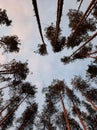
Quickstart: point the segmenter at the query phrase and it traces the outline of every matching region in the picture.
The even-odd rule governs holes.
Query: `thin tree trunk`
[[[96,0],[92,0],[89,5],[87,9],[79,22],[76,27],[73,33],[72,34],[71,38],[74,36],[77,31],[79,27],[85,19],[86,16],[89,11]]]
[[[0,126],[2,126],[3,122],[7,120],[15,111],[22,103],[23,101],[24,103],[24,101],[27,97],[29,95],[26,95],[20,102],[16,107],[17,108],[15,108],[8,114],[0,121]]]
[[[79,4],[77,12],[79,12],[81,6],[83,2],[83,0],[81,0],[80,4]]]
[[[4,107],[0,112],[0,114],[13,103],[16,99],[20,97],[20,95],[17,97]]]
[[[75,101],[72,101],[73,105],[78,117],[83,128],[83,130],[87,130],[87,129],[81,117],[77,107],[76,106],[74,102]]]
[[[86,55],[89,55],[96,54],[97,52],[97,51],[93,51],[95,52],[91,52]]]
[[[13,74],[15,72],[12,70],[2,70],[1,72],[0,70],[0,75],[3,74]]]
[[[93,9],[93,7],[94,9],[97,3],[97,2],[96,0],[87,14],[85,18],[85,20],[86,20],[88,16],[89,16]]]
[[[32,0],[32,3],[34,7],[36,17],[37,21],[40,34],[43,44],[45,44],[42,31],[40,19],[39,14],[37,3],[37,0]]]
[[[82,45],[69,56],[71,57],[77,53],[75,52],[77,52],[87,44],[93,39],[97,36],[97,32],[95,33],[91,36],[90,35],[89,39],[87,39],[85,43]]]
[[[71,130],[70,124],[69,121],[67,113],[63,100],[61,93],[60,95],[60,100],[63,108],[64,116],[65,117],[67,130]]]
[[[88,96],[88,95],[84,93],[81,89],[78,88],[87,100],[97,112],[97,107]]]
[[[63,3],[64,0],[58,0],[57,5],[57,14],[56,27],[55,40],[55,44],[57,42],[59,30],[61,19],[62,15]]]
[[[83,55],[83,54],[80,55],[86,58],[96,58],[94,55],[94,57],[90,55],[97,54],[97,51],[93,51],[95,52],[91,52]]]
[[[48,130],[51,130],[51,123],[50,118],[49,116],[48,128]]]

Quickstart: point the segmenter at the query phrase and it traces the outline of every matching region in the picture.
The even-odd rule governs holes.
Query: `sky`
[[[87,64],[86,60],[84,60],[82,65],[79,66],[79,60],[74,63],[68,65],[64,65],[60,62],[60,58],[61,58],[66,54],[70,53],[70,51],[64,50],[60,53],[55,54],[51,51],[52,49],[49,42],[45,37],[45,30],[44,32],[45,27],[51,24],[51,22],[56,22],[57,1],[58,0],[37,0],[39,11],[41,22],[42,27],[45,41],[47,45],[49,54],[46,56],[41,56],[33,52],[37,50],[37,45],[42,43],[39,33],[39,32],[36,19],[31,0],[0,0],[0,8],[8,10],[7,11],[8,17],[12,20],[12,24],[9,28],[4,26],[0,27],[1,31],[0,34],[1,36],[8,35],[18,35],[18,36],[21,41],[20,52],[17,54],[10,54],[2,55],[2,51],[0,54],[0,62],[2,63],[10,61],[12,59],[22,60],[24,62],[28,60],[29,68],[32,73],[28,76],[27,81],[31,82],[32,84],[36,84],[38,91],[37,98],[37,102],[39,102],[40,108],[43,103],[44,98],[42,94],[41,93],[42,88],[47,86],[51,83],[53,79],[63,79],[68,83],[66,84],[70,84],[70,80],[73,76],[78,74],[83,75],[85,74],[85,71],[81,71],[87,69]],[[71,2],[71,0],[64,0],[63,15],[61,23],[61,26],[63,30],[63,34],[67,35],[71,32],[70,31],[68,27],[68,19],[66,15],[66,12],[67,14],[69,8],[76,8],[79,6],[77,5],[76,0],[72,0],[75,2]],[[88,3],[88,0],[85,0],[82,9],[85,9],[85,7]]]

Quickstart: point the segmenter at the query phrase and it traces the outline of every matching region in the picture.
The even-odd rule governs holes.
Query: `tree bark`
[[[78,117],[83,128],[83,130],[87,130],[87,129],[81,117],[77,107],[76,106],[74,102],[75,101],[72,101],[73,105]]]
[[[83,0],[81,0],[80,4],[79,4],[77,12],[79,12],[81,6],[83,2]]]
[[[88,95],[84,93],[81,89],[78,88],[87,100],[97,112],[97,107],[88,96]]]
[[[79,27],[83,21],[84,21],[87,14],[96,0],[92,0],[89,5],[87,9],[79,22],[76,27],[73,33],[72,34],[71,38],[75,35]]]
[[[65,106],[63,100],[61,93],[60,95],[60,99],[62,106],[64,114],[65,120],[66,120],[66,124],[67,130],[71,130],[71,129],[68,117]]]
[[[97,32],[95,33],[91,36],[90,35],[89,39],[87,39],[85,43],[82,45],[69,56],[71,57],[77,53],[75,52],[77,52],[87,44],[93,39],[97,36]]]

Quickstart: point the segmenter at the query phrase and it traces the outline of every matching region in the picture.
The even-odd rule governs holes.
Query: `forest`
[[[18,34],[14,35],[0,36],[0,47],[2,55],[13,55],[14,58],[8,62],[2,63],[0,60],[0,123],[0,130],[97,130],[97,83],[97,46],[96,42],[97,30],[97,0],[88,1],[88,4],[84,11],[80,8],[84,6],[84,0],[74,0],[77,4],[77,9],[69,9],[67,15],[69,23],[68,24],[68,29],[71,31],[65,37],[63,31],[66,29],[61,26],[62,19],[64,15],[64,6],[66,0],[57,0],[56,11],[56,22],[49,23],[43,31],[41,19],[42,15],[38,5],[38,0],[32,0],[31,3],[35,16],[35,21],[38,29],[38,33],[40,37],[40,44],[34,43],[37,44],[37,50],[33,51],[34,55],[38,55],[42,58],[46,57],[51,54],[54,55],[61,54],[62,58],[58,57],[59,62],[64,66],[69,66],[69,65],[81,68],[84,68],[83,60],[87,66],[87,69],[84,70],[84,74],[82,76],[83,69],[81,74],[77,75],[76,73],[77,69],[73,71],[75,71],[75,75],[69,80],[69,84],[65,79],[65,77],[61,78],[53,78],[50,84],[46,87],[45,83],[42,87],[41,95],[43,95],[44,99],[42,107],[40,108],[39,102],[41,103],[42,98],[40,96],[40,101],[37,103],[38,86],[30,81],[28,77],[37,74],[30,71],[28,60],[25,61],[17,60],[13,53],[18,54],[20,53],[22,44]],[[3,26],[4,28],[8,28],[12,26],[13,20],[11,20],[6,9],[0,8],[0,26]],[[80,66],[76,66],[77,63],[78,61]],[[71,73],[66,73],[68,77]],[[29,78],[33,81],[33,76]],[[50,52],[48,46],[52,47],[51,48]],[[43,72],[40,76],[45,75]]]

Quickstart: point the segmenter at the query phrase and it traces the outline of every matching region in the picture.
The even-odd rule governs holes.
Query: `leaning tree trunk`
[[[4,107],[0,112],[0,114],[6,109],[15,101],[16,101],[16,99],[20,97],[20,95],[17,97]]]
[[[43,44],[45,44],[42,31],[40,19],[39,14],[37,3],[37,1],[36,0],[32,0],[32,3],[34,7],[36,17],[37,21],[40,34]]]
[[[97,3],[97,1],[95,0],[93,6],[92,4],[91,8],[87,14],[85,18],[86,21],[87,18],[95,7]]]
[[[79,89],[83,95],[92,106],[97,112],[97,107],[88,96],[88,95],[84,93],[81,89]]]
[[[23,103],[21,102],[25,102],[24,101],[27,97],[29,95],[26,95],[15,108],[8,114],[0,121],[0,125],[1,127],[4,122],[5,121],[16,111],[14,110],[18,110],[16,109]]]
[[[63,108],[64,116],[65,117],[67,130],[71,130],[70,124],[69,121],[67,113],[63,100],[61,93],[60,95],[60,100]]]
[[[79,12],[81,6],[83,2],[83,0],[81,0],[80,4],[79,4],[77,12]]]
[[[93,39],[97,36],[97,32],[95,33],[91,36],[90,35],[89,39],[87,39],[85,43],[82,45],[69,56],[71,57],[77,53],[75,52],[77,52],[87,44]]]
[[[75,101],[72,101],[73,105],[78,117],[83,128],[83,130],[87,130],[87,129],[82,119],[77,107],[74,102]]]
[[[79,28],[79,27],[86,18],[86,16],[94,3],[95,3],[96,0],[92,0],[89,5],[86,11],[77,25],[73,33],[72,34],[71,38],[74,36]]]

